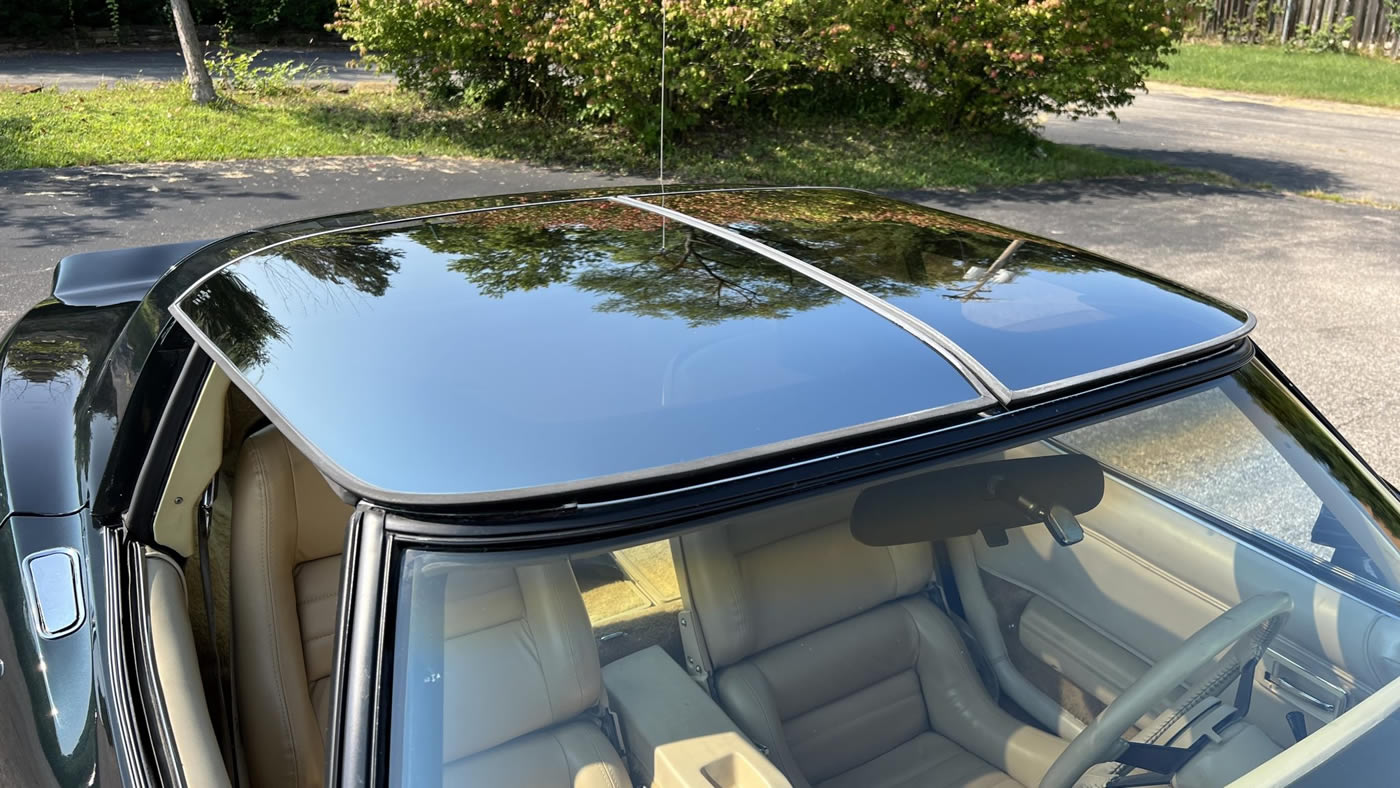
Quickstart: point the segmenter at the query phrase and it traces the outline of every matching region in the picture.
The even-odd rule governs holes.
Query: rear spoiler
[[[62,258],[53,272],[53,297],[70,306],[107,306],[121,303],[140,301],[163,274],[197,250],[207,245],[210,241],[195,241],[106,251],[79,253]]]

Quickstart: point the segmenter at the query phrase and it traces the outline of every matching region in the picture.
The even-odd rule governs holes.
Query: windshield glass
[[[1400,675],[1400,595],[1400,513],[1392,496],[1262,366],[1252,365],[1224,379],[1055,434],[717,520],[680,524],[683,532],[613,544],[520,553],[398,548],[385,661],[388,777],[391,785],[723,785],[738,769],[799,785],[919,784],[956,771],[955,785],[1038,785],[1076,734],[1122,697],[1134,713],[1119,735],[1170,747],[1190,748],[1199,727],[1164,724],[1178,718],[1215,727],[1223,755],[1177,764],[1182,773],[1224,760],[1234,773],[1206,772],[1202,784],[1225,783],[1331,723]],[[1181,674],[1173,690],[1143,701],[1124,693],[1203,628],[1213,633],[1238,625],[1225,610],[1273,610]],[[1243,694],[1232,687],[1242,671],[1250,676]]]

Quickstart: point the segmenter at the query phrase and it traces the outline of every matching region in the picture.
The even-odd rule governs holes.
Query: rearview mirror
[[[990,461],[948,467],[870,487],[861,493],[854,505],[850,527],[854,538],[870,546],[888,546],[951,538],[982,532],[990,547],[1007,544],[1006,529],[1042,523],[1060,545],[1072,545],[1082,540],[1084,534],[1076,516],[1097,507],[1104,494],[1104,473],[1098,462],[1084,455],[1066,454],[1049,456]]]

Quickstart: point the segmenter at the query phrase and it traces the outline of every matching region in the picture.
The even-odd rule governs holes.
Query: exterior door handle
[[[1285,677],[1277,675],[1271,678],[1275,686],[1283,690],[1287,693],[1330,714],[1336,712],[1336,704],[1323,700],[1300,688]]]

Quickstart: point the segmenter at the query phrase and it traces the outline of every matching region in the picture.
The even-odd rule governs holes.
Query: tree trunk
[[[171,0],[171,7],[192,93],[192,100],[199,104],[207,104],[216,98],[214,88],[203,58],[203,47],[199,41],[195,24],[188,0]]]

